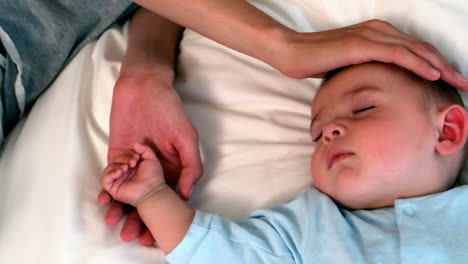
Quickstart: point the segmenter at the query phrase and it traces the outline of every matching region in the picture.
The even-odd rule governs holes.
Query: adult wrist
[[[130,87],[131,89],[148,87],[148,85],[154,89],[168,89],[172,90],[174,81],[174,71],[171,69],[163,66],[151,65],[147,67],[144,65],[136,65],[133,67],[128,67],[122,70],[117,81],[115,89],[119,90],[121,86],[125,90]]]
[[[157,76],[159,78],[164,77],[173,81],[175,76],[175,73],[173,65],[164,61],[153,58],[146,58],[142,59],[134,58],[125,58],[121,66],[119,78],[122,77],[140,77],[144,76],[151,77]]]
[[[260,59],[287,76],[291,76],[294,70],[293,66],[294,60],[294,50],[296,46],[297,41],[300,37],[301,33],[299,33],[283,26],[271,30],[271,32],[269,35],[270,39],[266,40],[271,46],[263,51],[267,52],[265,59],[261,58]]]

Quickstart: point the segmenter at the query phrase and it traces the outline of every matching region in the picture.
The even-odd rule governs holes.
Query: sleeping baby
[[[392,64],[372,62],[353,66],[333,71],[325,78],[312,103],[311,135],[315,149],[311,161],[311,170],[314,184],[287,203],[271,209],[255,211],[247,220],[236,222],[219,216],[191,210],[165,182],[162,168],[154,152],[147,146],[135,143],[133,148],[115,158],[104,171],[103,186],[116,200],[136,207],[142,219],[171,263],[464,263],[468,258],[466,243],[468,236],[468,187],[454,185],[466,160],[466,143],[468,131],[468,114],[457,91],[442,81],[430,82]]]

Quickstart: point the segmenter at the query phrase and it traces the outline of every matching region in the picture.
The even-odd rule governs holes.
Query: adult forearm
[[[182,240],[185,236],[194,218],[195,212],[184,203],[181,199],[170,187],[166,186],[160,188],[143,199],[137,206],[138,213],[145,224],[148,228],[155,239],[160,249],[167,254],[173,250]]]
[[[174,69],[177,45],[183,28],[175,24],[160,16],[142,8],[140,8],[131,19],[128,37],[128,44],[127,51],[121,69],[121,76],[146,73],[153,74],[157,74],[159,79],[170,84],[174,81]]]
[[[134,1],[150,10],[220,43],[243,53],[257,58],[275,67],[275,55],[280,48],[287,33],[292,31],[279,23],[244,0],[193,0],[189,1],[177,0],[136,0]]]

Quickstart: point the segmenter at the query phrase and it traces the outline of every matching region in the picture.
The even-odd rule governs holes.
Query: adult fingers
[[[353,58],[350,64],[356,64],[368,62],[376,60],[382,62],[393,63],[405,68],[426,79],[431,80],[437,80],[440,76],[440,72],[435,69],[425,60],[413,53],[405,47],[401,45],[388,44],[384,43],[379,43],[361,38],[348,38],[342,47],[345,47],[338,50],[344,53],[335,55],[338,56],[351,57]]]
[[[97,197],[98,202],[102,205],[107,205],[113,201],[111,200],[113,200],[111,195],[106,192],[108,191],[102,190],[101,191]]]
[[[432,44],[415,39],[408,39],[397,37],[390,35],[383,34],[380,36],[381,40],[378,40],[390,44],[401,45],[408,49],[412,53],[426,61],[435,69],[441,73],[441,77],[449,76],[454,73],[454,67]]]
[[[178,144],[175,144],[175,147],[179,153],[180,161],[181,159],[182,169],[181,174],[178,182],[181,195],[184,200],[189,200],[191,196],[194,186],[201,177],[203,173],[203,170],[201,161],[201,157],[198,145],[198,136],[194,128],[194,132],[189,134],[189,136],[185,136],[183,140],[178,141]]]
[[[339,31],[326,31],[304,35],[305,41],[301,39],[297,42],[299,46],[298,50],[308,50],[307,46],[310,40],[315,44],[316,50],[319,50],[319,56],[314,57],[317,68],[310,72],[312,76],[329,71],[333,69],[345,66],[373,61],[378,61],[397,64],[402,67],[414,72],[424,78],[431,80],[436,80],[441,76],[440,71],[434,68],[430,62],[439,65],[443,59],[422,44],[417,45],[408,40],[390,35],[371,28],[366,29]],[[443,67],[438,67],[446,69],[450,66]],[[299,79],[305,77],[298,75]],[[410,49],[416,49],[415,53]],[[326,41],[316,41],[321,39]],[[309,64],[306,60],[305,65]]]
[[[371,40],[391,44],[402,45],[409,51],[427,62],[431,67],[440,72],[439,77],[456,88],[466,91],[468,90],[468,80],[462,75],[458,69],[449,62],[435,46],[427,42],[424,42],[412,36],[400,31],[391,24],[387,22],[379,20],[373,20],[350,26],[348,29],[354,30],[354,34],[360,35]],[[425,75],[420,76],[430,80],[436,80],[435,78],[429,78]],[[414,69],[409,69],[416,73],[419,73]]]
[[[147,227],[143,225],[143,232],[140,234],[139,239],[139,243],[143,246],[150,246],[154,244],[155,240],[150,232]]]
[[[442,78],[445,81],[460,90],[468,92],[468,82],[467,78],[457,69],[455,67],[452,73],[446,73],[448,74],[443,73]]]
[[[124,205],[121,203],[117,201],[114,201],[114,202],[108,210],[105,216],[105,220],[107,224],[111,226],[115,225],[120,222],[120,220],[124,217],[125,213]]]
[[[392,34],[391,30],[384,31],[379,28],[367,27],[358,27],[348,32],[349,36],[343,40],[350,42],[357,42],[352,39],[355,38],[360,38],[364,41],[372,41],[378,44],[386,45],[387,44],[398,46],[402,46],[415,55],[426,61],[436,70],[440,72],[445,72],[452,71],[452,66],[444,56],[433,46],[428,43],[410,37],[405,34],[400,32]]]
[[[351,29],[370,28],[395,37],[405,39],[409,41],[415,41],[419,40],[417,38],[399,30],[390,23],[389,22],[377,19],[371,19],[373,20],[366,21],[358,24],[352,25],[347,28]]]
[[[468,90],[468,80],[434,47],[427,43],[420,42],[400,43],[392,43],[388,40],[389,44],[377,43],[371,44],[366,48],[374,47],[379,54],[374,54],[376,59],[380,61],[385,61],[397,64],[409,70],[426,79],[433,81],[440,78],[442,79],[451,85],[461,90],[466,91]],[[382,46],[379,48],[376,46]]]
[[[421,56],[424,56],[434,68],[438,70],[441,74],[440,78],[455,87],[461,90],[468,91],[468,81],[458,69],[432,44],[427,42],[422,42],[415,39],[415,41],[410,41],[410,44],[405,45],[413,52]]]
[[[135,240],[140,234],[142,230],[142,222],[136,210],[133,209],[131,212],[129,212],[128,216],[121,230],[120,235],[122,240],[128,242]]]

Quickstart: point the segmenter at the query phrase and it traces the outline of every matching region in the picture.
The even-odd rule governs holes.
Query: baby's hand
[[[157,157],[150,147],[135,142],[133,149],[119,155],[105,168],[102,183],[103,188],[116,200],[136,207],[143,199],[146,195],[166,185],[162,167]]]

